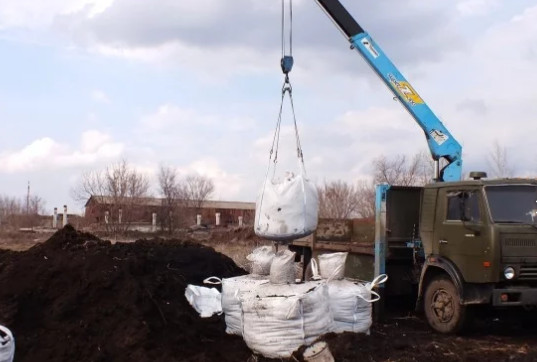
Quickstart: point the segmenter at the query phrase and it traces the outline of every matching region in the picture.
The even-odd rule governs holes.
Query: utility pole
[[[28,181],[27,191],[26,204],[26,214],[29,214],[29,210],[30,196],[30,181]]]

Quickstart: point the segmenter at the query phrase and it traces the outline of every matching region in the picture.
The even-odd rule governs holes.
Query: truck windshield
[[[500,185],[496,186],[486,186],[485,189],[492,216],[494,222],[503,223],[533,223],[537,222],[537,186],[529,185]]]

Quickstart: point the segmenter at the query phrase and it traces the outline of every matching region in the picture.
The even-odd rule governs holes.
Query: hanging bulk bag
[[[318,196],[316,187],[306,178],[305,174],[289,175],[281,181],[267,180],[259,197],[256,204],[255,231],[257,235],[268,239],[280,241],[289,241],[306,236],[314,232],[317,226],[318,212]]]
[[[319,202],[317,189],[315,185],[307,178],[294,110],[291,87],[287,76],[282,91],[282,102],[269,159],[269,164],[262,189],[256,201],[255,224],[254,228],[256,235],[268,239],[282,242],[294,240],[308,235],[314,232],[317,226]],[[293,116],[298,162],[298,175],[288,171],[283,179],[275,178],[282,113],[283,100],[286,92],[289,94]]]

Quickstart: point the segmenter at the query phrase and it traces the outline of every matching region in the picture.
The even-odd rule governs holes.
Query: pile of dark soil
[[[139,362],[172,361],[269,361],[263,358],[254,358],[241,337],[226,335],[224,315],[201,319],[183,295],[188,284],[202,285],[203,280],[210,276],[229,277],[245,274],[231,259],[206,246],[185,241],[156,239],[113,244],[67,226],[42,243],[22,252],[0,250],[0,323],[13,331],[16,342],[15,362],[64,361],[134,361]],[[422,319],[400,313],[392,315],[385,322],[373,324],[370,335],[346,333],[324,335],[336,361],[537,361],[537,324],[524,313],[507,318],[503,315],[485,315],[478,318],[479,326],[465,336],[449,336],[433,333]],[[292,360],[303,360],[298,351]]]
[[[241,338],[226,335],[223,315],[202,320],[183,295],[188,284],[202,285],[203,279],[210,276],[228,277],[245,274],[230,258],[198,244],[174,240],[140,240],[133,243],[111,244],[92,235],[78,232],[67,225],[45,242],[23,252],[0,252],[0,323],[11,329],[16,339],[16,361],[214,361],[245,361],[251,354]]]

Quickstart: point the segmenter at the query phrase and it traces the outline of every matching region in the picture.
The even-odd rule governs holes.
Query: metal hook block
[[[294,61],[292,56],[286,56],[288,55],[281,57],[281,67],[282,71],[284,74],[288,74],[292,69]]]

